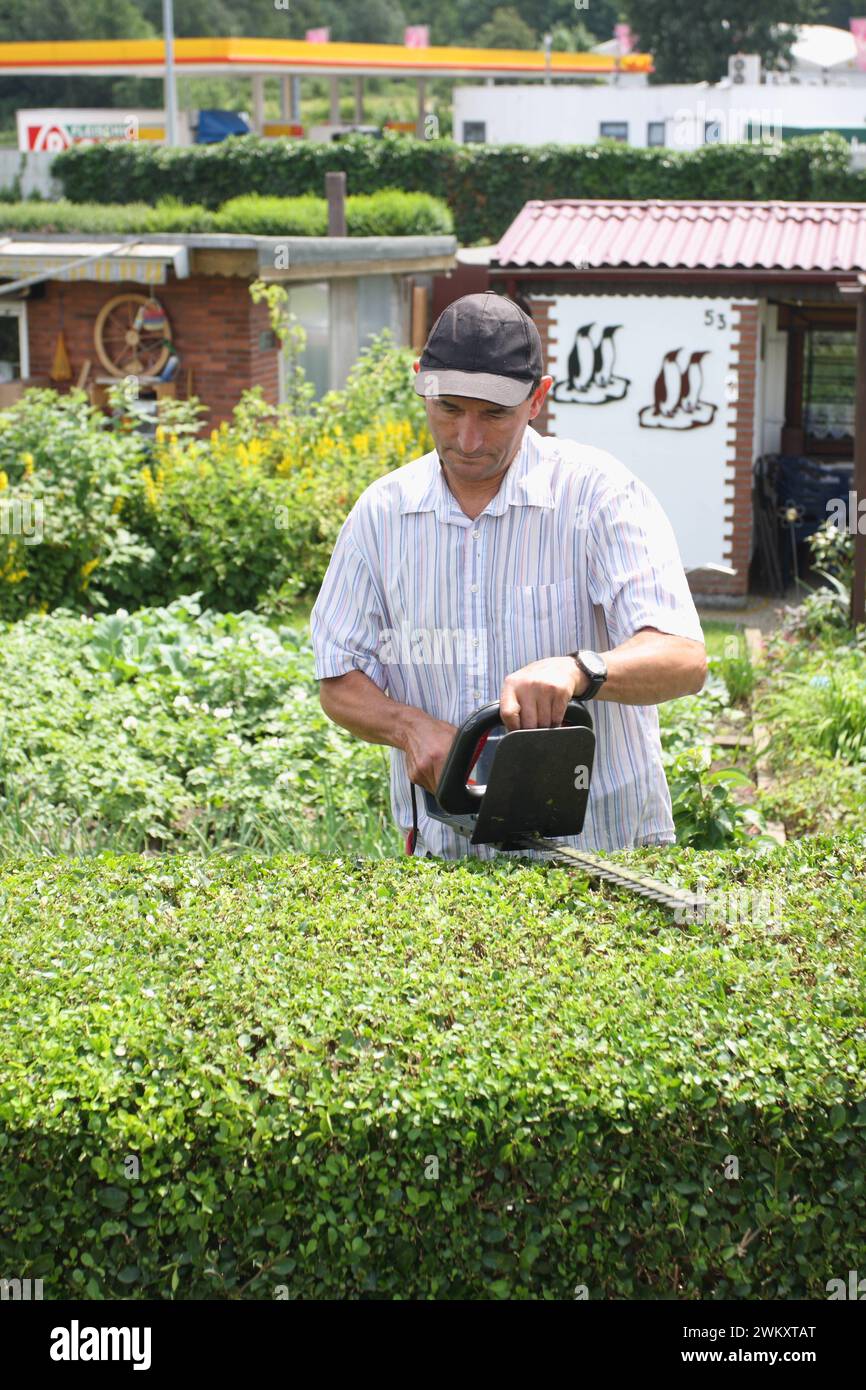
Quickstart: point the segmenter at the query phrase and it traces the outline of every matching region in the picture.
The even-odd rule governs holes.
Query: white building
[[[644,73],[610,84],[571,83],[514,83],[456,87],[454,94],[454,137],[460,142],[498,144],[590,144],[605,136],[638,147],[696,148],[708,143],[733,143],[765,137],[776,139],[834,129],[850,140],[866,145],[866,47],[860,54],[853,34],[827,26],[803,26],[792,49],[792,63],[783,71],[762,72],[760,60],[756,55],[738,55],[730,59],[728,77],[717,83],[648,85]]]

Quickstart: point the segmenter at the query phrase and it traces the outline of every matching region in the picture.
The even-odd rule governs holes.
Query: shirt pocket
[[[505,676],[532,662],[553,656],[564,656],[577,649],[580,644],[573,578],[554,583],[526,586],[513,586],[506,590],[503,603],[501,631],[501,651],[506,665]]]

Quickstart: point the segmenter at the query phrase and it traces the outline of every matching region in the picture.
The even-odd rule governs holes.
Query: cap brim
[[[418,395],[433,398],[449,395],[476,398],[508,406],[520,404],[528,399],[532,384],[501,375],[448,370],[422,369],[415,374],[414,389]]]

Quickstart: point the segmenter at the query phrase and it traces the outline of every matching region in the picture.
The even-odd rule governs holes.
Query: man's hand
[[[430,716],[419,710],[414,710],[411,718],[406,720],[400,745],[406,754],[406,765],[410,781],[435,794],[443,767],[457,732],[457,726]]]
[[[568,656],[547,658],[528,664],[505,678],[499,697],[501,723],[509,730],[556,727],[562,724],[569,700],[588,687],[589,679],[572,658]]]

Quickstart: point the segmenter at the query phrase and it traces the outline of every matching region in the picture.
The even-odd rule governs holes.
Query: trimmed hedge
[[[184,201],[214,208],[237,195],[249,193],[280,197],[323,194],[325,172],[345,169],[350,193],[363,194],[391,188],[428,193],[445,201],[453,211],[458,238],[464,243],[498,239],[528,199],[566,198],[757,199],[863,201],[866,197],[866,171],[851,171],[849,146],[840,135],[828,134],[792,139],[775,148],[749,144],[705,146],[696,151],[641,148],[603,141],[593,145],[497,146],[462,145],[450,140],[421,141],[407,136],[374,137],[353,135],[336,144],[240,137],[209,146],[174,149],[125,142],[73,148],[59,155],[51,166],[69,198],[78,202],[149,201],[155,189]]]
[[[20,859],[0,864],[0,1255],[5,1272],[45,1280],[45,1298],[573,1298],[581,1285],[591,1298],[825,1298],[827,1281],[859,1267],[866,1210],[863,992],[864,844],[856,838],[792,843],[767,854],[646,850],[616,857],[686,883],[788,892],[783,922],[679,926],[653,905],[597,889],[566,869],[538,864],[239,857]]]
[[[293,198],[246,194],[230,199],[215,212],[199,204],[181,204],[170,197],[156,204],[47,201],[0,202],[0,231],[61,233],[78,231],[94,234],[211,232],[279,236],[298,235],[325,236],[328,224],[327,200],[311,194]],[[345,201],[348,236],[394,235],[451,235],[454,229],[452,216],[446,204],[426,193],[409,193],[394,189],[350,197]]]

